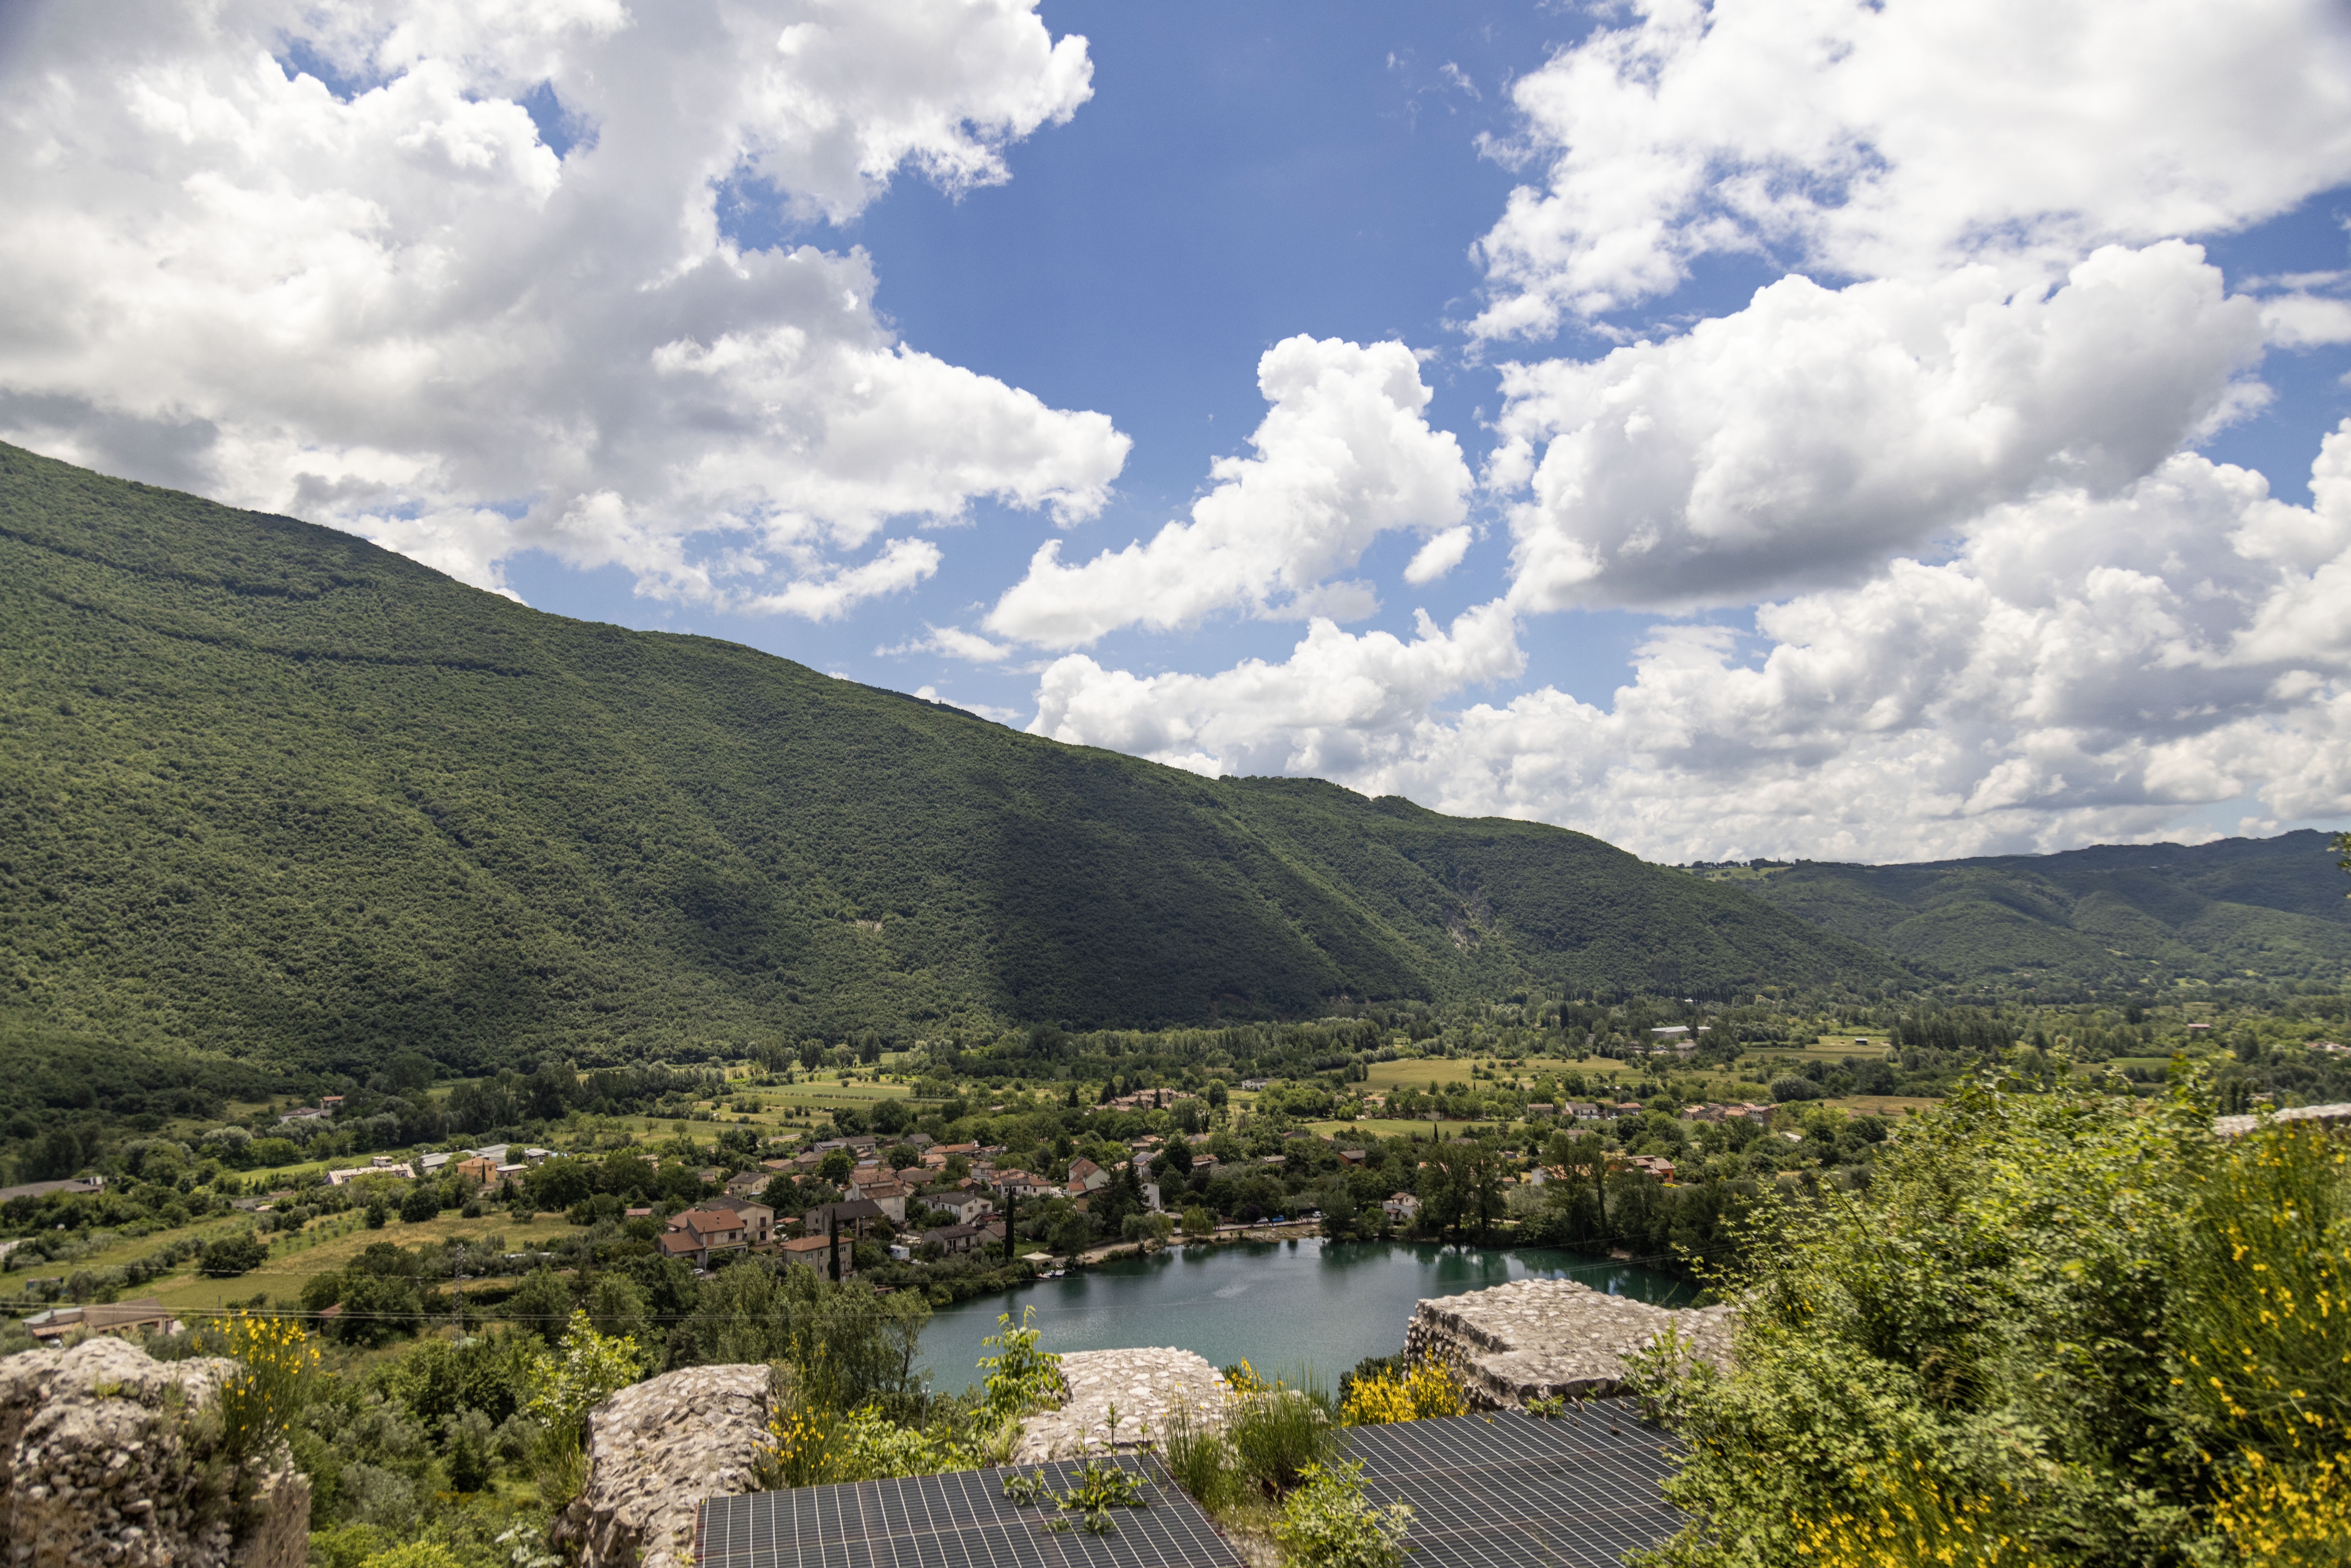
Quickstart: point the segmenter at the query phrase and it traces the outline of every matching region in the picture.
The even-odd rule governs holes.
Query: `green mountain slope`
[[[100,476],[0,445],[0,1007],[103,1038],[243,1049],[317,1065],[357,1063],[411,1044],[459,1066],[556,1049],[592,1060],[872,1028],[895,1036],[968,1034],[1019,1019],[1102,1027],[1311,1013],[1333,996],[1447,998],[1561,985],[1720,990],[1896,973],[1888,960],[1745,895],[1654,868],[1587,836],[1514,821],[1459,820],[1304,780],[1219,780],[1019,735],[956,710],[847,683],[734,644],[565,621],[468,588],[347,535]]]
[[[1926,973],[1963,980],[2050,975],[2094,984],[2153,983],[2185,977],[2213,981],[2243,977],[2339,983],[2351,968],[2351,904],[2326,834],[2305,831],[2264,840],[2231,839],[2201,845],[2102,846],[2047,855],[1992,857],[1876,867],[1809,861],[1736,883],[1823,928],[1885,948]]]

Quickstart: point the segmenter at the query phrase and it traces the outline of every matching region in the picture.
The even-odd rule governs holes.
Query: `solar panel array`
[[[1365,1496],[1379,1506],[1402,1501],[1412,1508],[1410,1568],[1614,1568],[1630,1552],[1662,1542],[1685,1521],[1663,1499],[1659,1485],[1671,1469],[1671,1437],[1640,1418],[1628,1400],[1579,1404],[1552,1420],[1509,1412],[1348,1429],[1343,1442],[1349,1457],[1361,1462]],[[1098,1535],[1053,1505],[1018,1504],[1004,1494],[1008,1475],[1039,1478],[1056,1494],[1071,1490],[1082,1466],[1077,1461],[836,1485],[707,1500],[698,1511],[696,1560],[701,1568],[1240,1568],[1238,1555],[1150,1455],[1120,1455],[1113,1462],[1137,1478],[1146,1507],[1109,1511],[1116,1528]],[[1057,1516],[1071,1527],[1047,1528]]]
[[[1669,1437],[1663,1429],[1641,1420],[1628,1401],[1605,1400],[1571,1406],[1567,1414],[1552,1420],[1510,1412],[1353,1428],[1345,1435],[1349,1456],[1363,1463],[1364,1495],[1380,1506],[1402,1500],[1414,1510],[1408,1535],[1411,1568],[1578,1568],[1621,1563],[1626,1552],[1660,1543],[1682,1526],[1685,1517],[1663,1500],[1659,1484],[1672,1469]]]
[[[1087,1531],[1079,1517],[1047,1505],[1018,1505],[1004,1494],[1008,1470],[982,1470],[817,1487],[707,1500],[698,1511],[696,1559],[701,1568],[1238,1568],[1238,1559],[1194,1502],[1172,1484],[1152,1457],[1128,1455],[1113,1461],[1137,1477],[1145,1507],[1110,1509],[1113,1529],[1100,1535]],[[1019,1473],[1041,1479],[1058,1494],[1071,1490],[1082,1465],[1076,1461],[1019,1467]],[[1056,1514],[1071,1525],[1063,1531],[1046,1527]]]

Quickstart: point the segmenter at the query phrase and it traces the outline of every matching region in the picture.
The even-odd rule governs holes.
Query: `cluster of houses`
[[[1141,1090],[1134,1092],[1116,1096],[1102,1102],[1099,1108],[1127,1111],[1171,1109],[1182,1101],[1196,1100],[1200,1097],[1189,1091],[1160,1088]]]
[[[395,1160],[387,1155],[372,1156],[369,1165],[329,1171],[326,1177],[330,1186],[342,1186],[363,1176],[387,1176],[414,1180],[455,1173],[486,1188],[496,1186],[556,1155],[556,1151],[533,1146],[517,1152],[508,1144],[430,1154],[405,1160]]]
[[[852,1242],[869,1239],[885,1219],[898,1238],[893,1253],[907,1259],[923,1250],[953,1257],[1003,1244],[1007,1224],[999,1210],[1029,1200],[1061,1197],[1083,1210],[1092,1197],[1117,1179],[1115,1172],[1082,1156],[1071,1162],[1066,1176],[1057,1180],[997,1163],[1007,1150],[976,1144],[940,1145],[925,1134],[885,1140],[870,1134],[826,1140],[788,1157],[771,1159],[731,1176],[713,1166],[700,1174],[723,1192],[670,1218],[660,1241],[661,1251],[705,1270],[737,1250],[768,1253],[829,1272],[853,1273]],[[854,1162],[840,1199],[793,1216],[779,1217],[763,1197],[778,1176],[813,1176],[835,1151],[846,1151]],[[1146,1207],[1160,1207],[1159,1186],[1146,1175],[1159,1139],[1135,1144],[1131,1159]],[[948,1218],[912,1236],[904,1234],[911,1206]],[[885,1145],[919,1150],[917,1163],[893,1169],[881,1157]],[[947,1175],[953,1161],[961,1161],[962,1175]]]

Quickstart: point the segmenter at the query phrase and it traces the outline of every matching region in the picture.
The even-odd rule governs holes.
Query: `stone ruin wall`
[[[1407,1331],[1405,1353],[1407,1363],[1434,1359],[1458,1375],[1473,1409],[1512,1408],[1536,1397],[1595,1398],[1625,1393],[1626,1357],[1657,1341],[1669,1329],[1690,1340],[1697,1358],[1722,1368],[1729,1364],[1732,1308],[1665,1309],[1615,1296],[1568,1281],[1526,1280],[1480,1291],[1421,1301]]]
[[[754,1453],[765,1439],[776,1394],[766,1365],[723,1365],[680,1370],[624,1389],[590,1414],[588,1486],[559,1518],[555,1539],[586,1568],[691,1568],[696,1511],[702,1500],[754,1490]],[[1409,1359],[1437,1358],[1459,1372],[1475,1408],[1506,1407],[1539,1396],[1600,1397],[1624,1391],[1625,1358],[1670,1327],[1693,1339],[1698,1356],[1720,1365],[1729,1360],[1730,1309],[1667,1310],[1598,1292],[1569,1281],[1527,1281],[1483,1291],[1420,1302],[1405,1338]],[[1155,1441],[1178,1412],[1207,1424],[1220,1423],[1228,1402],[1220,1375],[1194,1352],[1159,1348],[1066,1354],[1061,1360],[1069,1396],[1060,1408],[1029,1417],[1012,1453],[1013,1463],[1030,1464]]]
[[[242,1517],[235,1517],[221,1478],[207,1475],[206,1457],[191,1439],[191,1416],[200,1415],[234,1364],[214,1356],[161,1363],[125,1340],[99,1336],[66,1351],[36,1350],[0,1359],[0,1563],[9,1568],[64,1568],[98,1563],[112,1568],[303,1568],[308,1560],[309,1485],[287,1464],[262,1477]]]
[[[771,1373],[764,1364],[687,1368],[623,1389],[590,1412],[587,1437],[590,1469],[583,1492],[558,1517],[553,1538],[586,1568],[689,1568],[694,1561],[695,1520],[701,1500],[755,1490],[754,1455],[766,1439],[776,1396]],[[1157,1437],[1169,1416],[1179,1409],[1208,1421],[1221,1416],[1222,1379],[1205,1360],[1187,1351],[1153,1349],[1066,1354],[1061,1360],[1069,1396],[1061,1408],[1029,1417],[1015,1448],[1012,1462],[1026,1464],[1138,1447]]]

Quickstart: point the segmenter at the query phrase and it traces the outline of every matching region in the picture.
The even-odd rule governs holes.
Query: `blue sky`
[[[0,136],[15,229],[0,275],[50,326],[0,340],[0,436],[99,467],[332,524],[559,614],[723,637],[1055,736],[1207,771],[1313,773],[1450,810],[1562,821],[1665,860],[1769,853],[1886,860],[2351,822],[2351,654],[2333,609],[2351,589],[2351,434],[2321,452],[2351,409],[2351,26],[2324,0],[1972,6],[1757,0],[1627,5],[1113,5],[1078,0],[553,4],[509,17],[434,0],[356,5],[232,0],[207,28],[161,3],[110,28],[61,4],[20,11],[0,46],[17,116]]]
[[[850,223],[791,222],[769,191],[746,191],[727,226],[746,245],[862,246],[876,258],[882,309],[914,345],[1037,393],[1053,406],[1103,410],[1136,442],[1110,506],[1072,541],[1119,546],[1183,515],[1207,484],[1209,459],[1242,450],[1266,407],[1254,382],[1257,357],[1290,335],[1396,340],[1431,351],[1432,421],[1479,453],[1498,400],[1492,371],[1467,362],[1455,320],[1473,313],[1480,275],[1468,256],[1516,181],[1479,142],[1513,129],[1504,84],[1591,30],[1588,16],[1552,7],[1389,5],[1139,6],[1097,3],[1041,5],[1051,31],[1083,35],[1095,65],[1094,96],[1068,125],[1046,127],[1014,151],[1009,183],[957,194],[905,176]],[[510,565],[508,580],[536,606],[632,626],[708,632],[898,690],[920,687],[1029,716],[1034,673],[916,655],[876,655],[914,624],[965,620],[1016,577],[1050,524],[983,500],[940,575],[904,599],[865,605],[851,623],[817,625],[643,600],[626,570],[579,572],[541,551]],[[1572,689],[1604,700],[1649,618],[1600,612],[1546,625],[1541,664]],[[1296,625],[1228,617],[1187,635],[1123,638],[1137,668],[1168,668],[1287,653]],[[1416,603],[1447,620],[1479,596],[1468,577],[1427,593],[1394,597],[1369,623],[1408,633]],[[1741,266],[1677,299],[1683,311],[1744,298],[1767,274]],[[1399,539],[1385,544],[1391,578],[1412,551]]]

